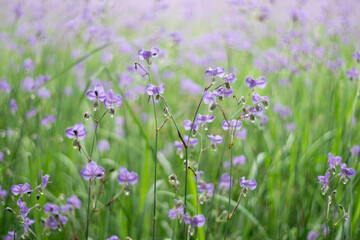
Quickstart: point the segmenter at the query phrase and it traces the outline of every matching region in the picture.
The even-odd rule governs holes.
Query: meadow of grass
[[[360,142],[359,110],[360,82],[358,77],[349,78],[347,71],[359,64],[352,54],[357,51],[359,39],[355,1],[330,1],[325,20],[331,23],[313,21],[312,1],[294,1],[296,11],[308,13],[306,20],[292,12],[293,8],[265,1],[243,10],[233,0],[220,4],[222,8],[216,9],[216,1],[209,1],[211,7],[205,15],[201,4],[190,8],[198,18],[185,21],[168,20],[171,2],[157,1],[132,14],[128,13],[122,5],[118,11],[126,15],[119,16],[106,1],[91,1],[72,5],[71,0],[62,3],[33,1],[45,14],[35,19],[35,7],[22,1],[24,11],[18,15],[15,2],[3,0],[0,52],[0,81],[4,80],[11,85],[11,91],[0,90],[0,152],[4,154],[0,162],[0,185],[8,194],[1,197],[0,236],[5,237],[9,231],[16,231],[18,240],[22,235],[27,239],[85,239],[106,239],[113,235],[137,239],[306,239],[311,231],[318,233],[318,239],[360,239],[359,151],[349,151]],[[201,180],[215,185],[215,197],[208,196],[203,204],[198,203],[200,193],[192,171],[187,171],[187,181],[184,162],[174,146],[174,141],[182,141],[171,119],[156,133],[154,114],[155,109],[158,127],[163,123],[165,102],[161,99],[155,105],[144,89],[149,84],[149,75],[154,85],[165,84],[164,97],[182,136],[190,134],[183,127],[184,120],[193,120],[196,114],[209,115],[208,105],[201,101],[204,89],[211,83],[204,73],[209,66],[223,66],[227,73],[234,72],[237,80],[231,86],[236,97],[248,96],[249,90],[244,79],[250,75],[257,79],[261,76],[267,77],[267,86],[263,89],[254,88],[257,93],[270,99],[269,107],[260,115],[253,121],[242,119],[242,128],[247,130],[246,139],[230,138],[231,132],[222,129],[223,115],[218,106],[211,115],[216,117],[206,131],[202,127],[197,136],[198,145],[188,150],[189,164],[194,171],[202,171]],[[100,178],[92,189],[90,210],[88,214],[89,182],[83,179],[80,172],[88,162],[88,158],[73,147],[73,140],[65,137],[65,130],[79,122],[84,123],[88,135],[80,144],[92,160],[109,172],[97,201]],[[89,111],[97,120],[107,110],[102,102],[99,111],[93,112],[93,102],[86,97],[86,92],[99,83],[123,97],[122,105],[115,108],[114,119],[107,112],[95,131],[94,119],[84,120],[82,115]],[[342,162],[357,172],[346,184],[331,182],[329,191],[324,196],[317,178],[328,170],[328,152],[342,157]],[[28,183],[32,189],[41,184],[41,170],[51,176],[43,194],[38,191],[21,197],[29,208],[39,203],[40,211],[35,206],[26,217],[35,220],[26,234],[17,202],[20,196],[14,196],[10,190],[13,185]],[[47,229],[43,222],[49,216],[42,210],[47,201],[62,206],[71,195],[76,195],[82,202],[81,208],[62,213],[68,221],[56,230]],[[176,219],[168,219],[169,210],[175,207],[174,198],[184,201],[186,192],[186,209],[191,216],[202,214],[206,220],[204,225],[195,229],[194,235],[187,236],[188,226]],[[122,192],[110,205],[106,204],[123,189],[117,178],[122,165],[139,175],[138,183],[132,185],[128,196]],[[51,97],[41,96],[37,88],[26,90],[23,83],[27,77],[35,79],[41,75],[50,76],[50,80],[41,85],[51,92]],[[236,205],[241,190],[239,178],[256,179],[257,189],[248,191],[230,221],[226,218]],[[242,106],[232,96],[219,103],[229,120],[242,115]],[[150,49],[156,45],[161,51],[150,66],[138,57],[139,48]],[[213,22],[219,11],[229,18],[241,16],[247,20],[245,28],[241,20],[225,21],[228,25],[219,30]],[[229,199],[229,190],[219,191],[217,187],[221,174],[230,172],[234,180]],[[207,134],[222,135],[223,141],[215,151],[211,148],[201,151],[210,144]],[[184,89],[182,82],[188,78],[203,89],[196,93]],[[246,164],[223,167],[225,163],[240,155],[246,156]],[[84,13],[75,28],[59,28],[77,17],[74,13]],[[168,180],[173,173],[181,185],[176,193]],[[45,127],[41,122],[46,115],[53,115],[57,119]],[[329,218],[327,221],[328,197],[336,187],[337,192],[329,207]],[[341,204],[350,216],[333,226],[344,214],[337,204]],[[154,225],[154,179],[156,179],[156,221]],[[111,149],[101,151],[100,140],[107,140]],[[32,59],[34,69],[24,68],[24,59]],[[181,34],[182,41],[174,39],[172,24]],[[272,11],[263,17],[262,6],[267,6]],[[211,16],[208,28],[203,28],[206,16]],[[236,31],[240,33],[229,40],[228,32]],[[26,113],[35,108],[37,113],[29,118]],[[287,21],[275,17],[278,9]],[[16,100],[18,110],[10,107],[12,99]],[[135,68],[135,62],[148,70],[148,75],[139,67]],[[337,22],[341,22],[339,29],[331,29]],[[216,77],[215,87],[224,81]],[[92,212],[96,201],[99,210]],[[145,14],[152,11],[155,15],[150,17]],[[92,25],[97,28],[90,34]],[[250,98],[246,104],[252,105]]]

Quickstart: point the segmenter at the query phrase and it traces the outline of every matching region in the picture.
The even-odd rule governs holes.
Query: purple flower
[[[24,79],[22,83],[22,89],[23,87],[26,91],[30,92],[33,91],[38,87],[35,84],[34,80],[30,77],[28,77]]]
[[[0,90],[1,90],[7,93],[10,93],[11,89],[11,85],[7,83],[7,82],[4,78],[0,83]]]
[[[151,58],[155,58],[158,57],[160,51],[159,48],[156,47],[152,47],[150,51],[142,49],[141,49],[138,51],[138,55],[141,60],[145,60],[150,61]]]
[[[95,101],[99,101],[99,99],[102,103],[105,100],[106,96],[106,94],[102,85],[100,84],[96,84],[98,85],[95,85],[94,89],[88,90],[86,94],[86,97],[90,100]]]
[[[339,156],[334,157],[331,153],[328,153],[328,165],[330,169],[335,169],[335,166],[340,165],[342,160],[343,159]]]
[[[191,146],[196,146],[198,143],[198,139],[194,138],[189,137],[191,138],[189,139],[190,138],[186,135],[185,134],[183,138],[185,142],[185,143],[189,143],[187,144]]]
[[[249,188],[250,190],[254,190],[257,186],[257,182],[254,180],[245,180],[245,177],[242,177],[239,182],[241,187],[245,188]]]
[[[227,82],[231,84],[235,82],[236,80],[235,74],[233,73],[229,73],[231,74],[225,75],[223,79]]]
[[[81,140],[85,138],[87,134],[87,132],[83,124],[84,123],[78,123],[73,127],[67,128],[65,132],[65,135],[69,138],[71,139],[75,137],[81,139]]]
[[[29,58],[26,58],[23,63],[23,68],[27,70],[32,70],[34,69],[34,65],[33,61]]]
[[[118,236],[115,235],[111,236],[112,237],[105,239],[108,240],[119,240]]]
[[[204,225],[205,223],[205,219],[204,215],[200,214],[201,215],[197,215],[193,217],[191,217],[189,213],[186,213],[184,216],[184,223],[186,224],[190,224],[194,227],[200,227]]]
[[[222,67],[218,67],[214,69],[210,67],[207,70],[206,68],[205,74],[206,76],[210,76],[215,77],[215,76],[219,77],[223,77],[225,74],[225,69]]]
[[[246,76],[245,82],[247,87],[252,88],[253,88],[257,87],[261,89],[265,88],[265,87],[267,83],[267,82],[266,78],[261,76],[262,77],[260,77],[256,80],[253,79],[252,76],[248,76],[247,78]]]
[[[51,91],[45,88],[46,87],[42,87],[39,89],[38,90],[37,94],[39,98],[48,99],[51,97]]]
[[[202,87],[199,85],[195,83],[191,80],[189,79],[185,79],[187,80],[182,80],[180,83],[180,89],[188,91],[191,95],[200,94],[202,91]]]
[[[101,140],[99,140],[98,144],[98,148],[100,152],[105,152],[110,150],[110,144],[107,140],[103,139]]]
[[[215,116],[204,115],[198,114],[196,117],[197,122],[202,123],[208,122],[209,123],[214,121],[215,117]]]
[[[43,176],[42,173],[43,175],[43,169],[41,172],[42,186],[43,191],[46,187],[48,183],[49,177],[51,177],[47,174]]]
[[[181,201],[180,201],[176,199],[174,199],[175,203],[175,207],[172,209],[170,209],[168,215],[169,219],[181,218],[184,214],[184,207]]]
[[[180,141],[176,141],[175,140],[174,145],[177,150],[182,150],[183,146],[183,143]]]
[[[76,208],[79,209],[81,208],[82,203],[80,199],[75,195],[73,195],[67,199],[66,202],[67,204],[71,205]]]
[[[340,172],[342,176],[346,175],[347,177],[352,178],[356,173],[356,171],[355,170],[351,168],[347,168],[347,167],[346,163],[342,163],[344,164],[341,164]]]
[[[4,157],[4,153],[2,152],[0,152],[0,162],[3,161]]]
[[[196,122],[193,122],[189,120],[185,120],[183,123],[184,129],[186,130],[190,130],[192,127],[192,130],[197,131],[199,127],[199,123],[195,121]]]
[[[56,117],[52,115],[46,115],[41,121],[41,125],[49,127],[52,122],[53,124],[56,120]]]
[[[0,199],[3,198],[5,198],[8,194],[6,190],[1,188],[3,187],[0,185]]]
[[[26,232],[28,232],[28,229],[31,224],[35,223],[35,220],[32,220],[28,218],[25,219],[24,230]]]
[[[92,177],[101,178],[103,177],[105,171],[103,167],[97,165],[96,162],[92,161],[91,160],[81,171],[81,176],[82,176],[84,180],[88,180]]]
[[[10,104],[10,108],[11,112],[15,113],[18,109],[18,106],[15,99],[13,99],[15,98],[11,99]]]
[[[326,176],[318,176],[318,183],[322,184],[324,185],[324,189],[328,187],[329,180],[330,176],[330,172],[327,171],[325,175]]]
[[[261,97],[258,93],[255,92],[252,97],[252,100],[253,104],[257,104],[260,103],[265,107],[267,107],[269,102],[269,98],[266,96]]]
[[[162,83],[158,86],[156,86],[152,84],[148,84],[145,89],[146,93],[150,96],[155,95],[158,99],[160,95],[164,93],[165,89],[165,85]]]
[[[205,91],[203,95],[203,102],[206,104],[216,104],[216,99],[217,95],[212,93],[208,91]]]
[[[354,155],[359,155],[360,151],[360,146],[358,145],[354,145],[350,150],[351,154]]]
[[[233,119],[229,122],[225,120],[222,123],[222,127],[224,130],[228,130],[230,127],[230,130],[234,131],[235,130],[240,130],[241,126],[242,126],[242,122],[239,120]]]
[[[111,89],[106,92],[106,95],[104,103],[105,107],[108,108],[118,107],[122,104],[123,100],[123,99],[120,94],[116,95],[115,95],[113,90]]]
[[[45,204],[43,208],[44,212],[47,214],[59,214],[59,207],[56,205],[50,202],[49,202]]]
[[[218,89],[213,91],[213,95],[214,93],[221,101],[224,97],[228,98],[232,96],[233,90],[232,88],[228,89],[228,88],[221,87],[219,88]]]
[[[17,195],[22,194],[26,194],[30,192],[31,190],[31,188],[29,184],[28,183],[24,183],[26,184],[13,185],[11,188],[12,193],[16,196]]]
[[[209,197],[213,196],[214,186],[212,183],[207,183],[209,184],[202,184],[198,186],[198,191],[200,192],[204,192],[208,194],[208,196],[211,196]]]
[[[58,228],[58,223],[53,215],[50,215],[50,217],[44,221],[44,226],[45,228],[49,228],[55,230]]]
[[[26,112],[25,116],[27,117],[25,118],[30,118],[34,117],[37,113],[37,109],[35,108],[31,109],[30,111]]]
[[[354,60],[357,60],[355,61],[360,62],[360,52],[359,51],[355,51],[352,56]]]
[[[314,231],[310,231],[307,236],[306,240],[314,240],[318,238],[319,234],[319,233]]]
[[[232,184],[233,186],[232,180],[229,175],[230,174],[224,173],[220,178],[218,188],[220,190],[228,190],[230,187],[230,183],[232,187]]]
[[[125,168],[127,167],[121,167],[120,170],[120,172],[118,176],[118,180],[120,184],[124,184],[129,183],[131,185],[133,185],[137,183],[138,181],[138,174],[134,172],[127,172],[129,171]]]
[[[8,233],[4,238],[4,240],[12,240],[16,239],[16,235],[18,235],[13,231],[8,231]]]
[[[241,156],[234,157],[233,162],[234,165],[244,165],[246,162],[246,157],[243,155],[239,155]]]
[[[223,138],[219,135],[214,136],[211,134],[212,135],[207,135],[210,139],[212,145],[216,143],[217,144],[221,144],[223,140]]]
[[[59,220],[61,224],[61,225],[65,225],[67,221],[67,217],[65,216],[61,216],[63,215],[58,214]]]
[[[247,136],[247,130],[246,128],[242,128],[240,131],[236,132],[235,137],[236,135],[236,138],[243,140],[245,140]]]
[[[357,69],[354,67],[353,68],[347,71],[346,72],[346,76],[350,78],[350,80],[357,79],[359,78],[359,74]]]
[[[20,198],[17,202],[18,207],[19,205],[21,215],[24,217],[26,217],[28,215],[29,211],[29,210],[25,204]]]

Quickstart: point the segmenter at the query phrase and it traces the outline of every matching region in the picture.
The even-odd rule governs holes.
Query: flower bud
[[[264,99],[263,101],[262,99],[262,103],[265,109],[267,109],[269,105],[269,102],[268,101]]]
[[[250,114],[249,117],[252,122],[256,121],[255,120],[255,115],[254,114]]]
[[[227,83],[226,81],[225,86],[229,91],[231,88],[230,83],[228,82]]]
[[[241,103],[245,104],[246,100],[244,96],[241,96],[240,101]]]
[[[160,95],[158,93],[155,98],[156,101],[159,101],[160,99]]]
[[[76,138],[73,140],[73,146],[75,149],[79,147],[80,143]]]
[[[217,105],[213,102],[209,104],[209,110],[208,108],[209,112],[213,112],[215,110],[216,106]]]
[[[83,115],[83,117],[86,121],[87,120],[90,118],[90,113],[89,112],[85,112]]]
[[[124,192],[127,197],[130,193],[130,190],[131,188],[129,184],[127,183],[125,183],[124,188]]]
[[[260,110],[260,109],[259,105],[255,105],[255,109],[258,113]]]
[[[110,117],[113,118],[114,117],[115,109],[111,107],[110,106],[109,111]]]
[[[98,100],[95,100],[93,104],[93,110],[96,111],[100,108],[100,105]]]

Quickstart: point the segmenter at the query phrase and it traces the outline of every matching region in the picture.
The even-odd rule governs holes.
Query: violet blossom
[[[206,76],[210,76],[215,77],[215,76],[219,77],[223,77],[225,74],[225,69],[222,67],[218,67],[214,69],[210,67],[207,70],[206,68],[205,74]]]
[[[241,126],[242,126],[242,122],[239,120],[233,119],[229,122],[225,120],[223,121],[221,125],[224,130],[228,130],[230,129],[231,131],[240,130]]]
[[[182,219],[182,218],[184,214],[184,209],[183,202],[180,200],[174,199],[175,203],[175,207],[174,208],[169,210],[168,215],[169,219],[173,219],[177,218]]]
[[[19,205],[21,215],[24,217],[26,217],[28,215],[29,211],[29,210],[25,204],[20,198],[17,202],[18,207]]]
[[[120,184],[127,184],[133,185],[137,183],[139,178],[137,173],[133,172],[129,172],[126,168],[127,167],[121,167],[120,170],[120,172],[118,176],[118,180]]]
[[[51,177],[47,174],[43,176],[42,173],[43,175],[43,169],[41,172],[42,186],[43,191],[46,187],[48,183],[49,178]]]
[[[357,79],[359,78],[359,74],[358,70],[354,67],[353,68],[348,70],[347,72],[346,70],[346,76],[350,78],[350,80]]]
[[[193,217],[191,217],[189,213],[186,213],[184,216],[184,222],[185,224],[189,224],[193,227],[200,227],[204,225],[205,223],[205,219],[204,215],[200,214],[201,215],[197,215]]]
[[[325,175],[323,176],[318,176],[318,183],[323,184],[323,186],[321,190],[322,190],[322,193],[323,195],[327,192],[328,188],[329,180],[330,176],[330,172],[327,171]]]
[[[28,232],[28,229],[31,224],[35,223],[35,220],[32,220],[28,218],[25,219],[24,230],[26,232]]]
[[[96,162],[92,161],[88,163],[87,164],[83,169],[82,169],[80,173],[84,180],[88,180],[93,177],[100,178],[102,178],[105,172],[104,168],[100,166],[97,165]]]
[[[152,47],[150,51],[142,49],[141,48],[138,52],[138,55],[141,60],[146,60],[149,65],[151,64],[151,59],[154,58],[158,57],[160,51],[159,48],[155,47]]]
[[[351,168],[347,168],[347,167],[346,163],[342,163],[344,164],[341,164],[340,173],[342,182],[345,184],[347,182],[347,178],[345,177],[352,178],[356,173],[356,171],[355,170]]]
[[[46,115],[41,121],[41,125],[48,127],[50,126],[50,124],[55,122],[56,121],[56,117],[52,115]]]
[[[93,103],[94,111],[98,110],[100,106],[99,101],[104,102],[104,101],[106,97],[106,91],[105,93],[103,86],[100,84],[96,84],[98,85],[95,85],[94,89],[93,89],[87,91],[86,96],[88,99],[93,101]]]
[[[75,126],[66,129],[65,134],[68,138],[72,139],[73,138],[79,138],[81,140],[85,138],[87,134],[87,132],[83,124],[83,123],[78,122],[80,123],[75,124]]]
[[[253,190],[257,187],[257,183],[256,181],[252,179],[253,180],[246,180],[245,177],[242,177],[239,182],[241,187],[246,188],[250,188],[248,189]]]
[[[246,76],[245,82],[247,87],[252,88],[253,88],[257,87],[261,89],[265,88],[265,87],[267,83],[267,82],[266,78],[261,76],[262,77],[260,77],[256,80],[251,77],[253,76],[248,76],[247,78]]]
[[[165,89],[165,85],[162,83],[158,86],[156,86],[152,84],[148,84],[145,89],[146,93],[150,96],[151,96],[155,95],[155,99],[158,101],[159,100],[161,95],[164,93]]]
[[[334,173],[335,173],[335,166],[337,166],[341,164],[342,158],[339,156],[334,157],[331,153],[328,153],[328,166],[330,170]]]
[[[11,89],[11,85],[8,83],[7,82],[5,79],[1,79],[3,80],[0,82],[0,90],[4,91],[6,93],[10,93]]]
[[[228,173],[224,173],[220,178],[218,188],[220,190],[228,190],[230,187],[230,183],[232,187],[233,186],[232,179],[232,177],[231,179]]]
[[[24,183],[26,184],[13,185],[11,188],[12,193],[16,196],[20,194],[26,194],[30,192],[31,192],[31,188],[29,184],[28,183]]]

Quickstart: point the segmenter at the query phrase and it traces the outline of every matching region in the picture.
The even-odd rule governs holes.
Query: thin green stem
[[[231,154],[230,163],[230,181],[229,188],[228,205],[228,213],[230,213],[231,205],[230,206],[231,201],[231,197],[232,183],[232,174],[233,156],[233,152],[232,141],[234,132],[233,130],[231,134],[230,151],[230,156]],[[226,240],[228,231],[229,219],[230,218],[227,218],[225,231],[224,240]],[[236,127],[236,124],[235,125]],[[229,130],[230,132],[230,129]]]
[[[153,213],[153,235],[152,239],[155,240],[156,221],[156,190],[157,172],[157,153],[158,139],[157,122],[157,118],[155,104],[154,97],[152,96],[153,107],[154,111],[155,129],[156,134],[155,145],[154,157],[155,161],[155,166],[154,173],[155,171],[154,178],[154,196]]]

